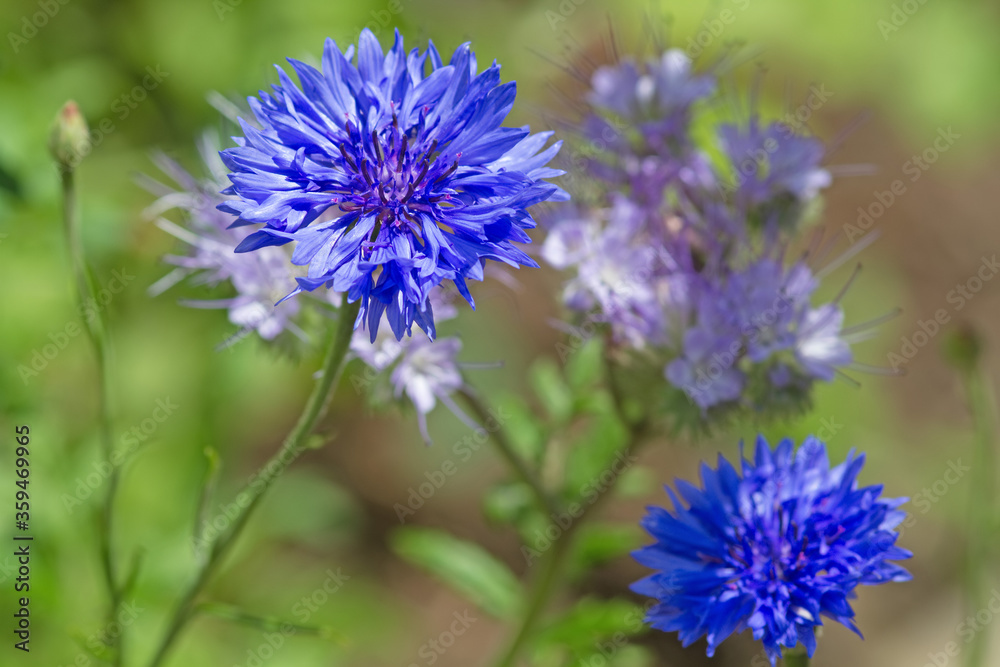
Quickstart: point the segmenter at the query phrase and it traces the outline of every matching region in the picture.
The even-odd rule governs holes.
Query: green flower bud
[[[72,169],[90,152],[90,141],[89,130],[86,121],[75,102],[71,100],[66,102],[57,115],[50,135],[49,146],[50,153],[63,169]]]

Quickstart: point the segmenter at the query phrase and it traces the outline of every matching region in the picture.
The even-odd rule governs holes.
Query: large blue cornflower
[[[466,279],[483,279],[483,260],[494,259],[513,266],[537,264],[513,243],[531,242],[524,230],[536,226],[527,208],[542,201],[568,198],[560,188],[543,180],[563,173],[545,166],[559,150],[559,143],[544,147],[552,133],[529,134],[529,128],[501,127],[515,100],[515,82],[501,83],[498,63],[480,72],[468,44],[459,46],[446,66],[431,42],[426,51],[405,51],[397,30],[393,47],[385,54],[375,36],[367,29],[360,34],[356,56],[353,44],[343,54],[331,39],[326,42],[321,71],[290,58],[301,88],[279,68],[279,84],[249,101],[261,129],[245,124],[237,147],[223,151],[236,199],[222,206],[239,217],[236,225],[265,225],[239,244],[238,253],[296,241],[293,263],[308,266],[307,277],[297,278],[298,292],[326,286],[362,302],[357,325],[366,324],[373,340],[383,313],[398,340],[416,324],[434,338],[434,318],[428,298],[432,288],[450,279],[471,305]]]
[[[816,647],[815,630],[822,614],[857,632],[850,603],[857,585],[910,580],[909,572],[890,561],[908,558],[913,554],[896,546],[896,527],[906,515],[897,508],[907,500],[880,498],[882,486],[859,487],[856,479],[865,459],[851,452],[845,462],[831,469],[824,444],[809,436],[794,454],[792,441],[785,439],[773,451],[763,437],[758,438],[754,462],[743,460],[741,473],[720,455],[717,469],[701,464],[702,490],[680,479],[675,483],[684,503],[668,488],[675,511],[652,506],[641,524],[657,541],[633,553],[638,562],[659,571],[632,585],[634,591],[658,599],[645,618],[655,629],[677,633],[685,646],[706,635],[709,657],[727,636],[749,628],[774,665],[782,649],[802,644],[811,658]]]

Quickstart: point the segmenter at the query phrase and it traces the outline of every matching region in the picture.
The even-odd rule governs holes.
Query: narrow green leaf
[[[460,539],[439,530],[413,527],[404,527],[394,532],[391,538],[391,547],[401,558],[430,572],[440,580],[471,600],[485,611],[499,618],[512,620],[520,611],[523,594],[522,585],[514,574],[501,562],[477,545]]]
[[[561,423],[566,421],[572,416],[573,406],[573,395],[562,374],[561,370],[554,360],[544,357],[532,364],[529,372],[532,387],[547,412],[554,422]]]

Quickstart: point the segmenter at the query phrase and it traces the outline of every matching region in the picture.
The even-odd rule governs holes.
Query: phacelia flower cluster
[[[544,201],[566,199],[566,192],[545,180],[563,173],[546,166],[559,150],[559,143],[545,147],[551,133],[530,134],[528,127],[502,127],[515,101],[515,82],[502,83],[497,62],[480,72],[468,43],[458,47],[446,65],[431,42],[425,51],[406,51],[397,30],[393,46],[385,53],[374,35],[365,28],[355,46],[342,52],[332,40],[326,40],[321,71],[296,60],[289,61],[299,80],[298,86],[279,67],[279,83],[249,100],[259,127],[243,122],[244,136],[236,139],[238,146],[222,152],[232,185],[226,192],[234,196],[220,206],[237,217],[236,226],[260,226],[239,244],[237,252],[259,252],[267,247],[296,242],[292,262],[309,268],[292,294],[326,287],[362,302],[357,324],[366,326],[373,341],[384,316],[397,340],[410,332],[414,323],[433,339],[435,330],[430,294],[443,281],[451,281],[471,305],[467,279],[482,280],[484,260],[491,259],[515,266],[537,266],[516,244],[531,242],[525,230],[536,226],[528,208]]]
[[[892,561],[910,558],[911,553],[894,545],[899,535],[894,529],[906,516],[898,507],[907,500],[881,498],[881,485],[861,487],[856,480],[865,460],[851,452],[844,463],[831,468],[824,444],[809,436],[796,451],[791,440],[784,440],[774,449],[760,436],[753,461],[742,460],[739,471],[720,455],[716,469],[701,464],[702,489],[678,479],[676,492],[666,488],[675,509],[651,507],[642,524],[656,542],[633,553],[636,560],[657,572],[632,585],[633,590],[656,600],[645,620],[658,630],[677,633],[685,647],[706,636],[709,657],[729,635],[750,629],[755,639],[761,641],[773,666],[785,649],[802,645],[811,658],[816,646],[815,630],[826,616],[857,632],[850,602],[857,586],[907,581],[910,573]]]
[[[173,160],[161,154],[156,160],[162,171],[177,184],[173,187],[145,178],[148,188],[160,197],[145,211],[163,229],[189,246],[187,255],[167,255],[164,260],[176,268],[150,288],[150,293],[156,296],[189,277],[197,284],[212,286],[229,283],[235,296],[213,300],[187,300],[185,304],[194,307],[227,309],[230,321],[247,333],[255,331],[265,340],[273,340],[286,330],[303,339],[305,335],[295,322],[302,305],[292,300],[275,305],[294,282],[295,270],[289,252],[282,248],[270,247],[257,254],[236,254],[233,249],[248,236],[247,228],[230,228],[236,217],[217,208],[229,198],[219,192],[226,187],[226,170],[218,155],[219,141],[207,133],[198,146],[207,174],[204,178],[195,177]],[[183,214],[182,226],[161,216],[172,209],[179,209]]]
[[[462,348],[462,341],[456,337],[447,337],[431,340],[425,337],[406,337],[397,341],[386,328],[381,328],[373,342],[363,330],[355,330],[350,347],[352,355],[365,363],[368,369],[365,375],[355,377],[353,383],[356,389],[368,388],[379,375],[387,376],[395,399],[399,400],[405,397],[413,406],[416,412],[421,435],[426,444],[431,444],[426,418],[440,401],[457,417],[472,429],[481,428],[456,404],[453,395],[467,388],[462,373],[463,365],[457,358]],[[457,316],[456,308],[439,289],[431,294],[435,316],[440,322]]]
[[[823,167],[824,145],[780,122],[766,123],[754,112],[743,122],[718,122],[703,113],[718,90],[713,72],[696,72],[689,57],[677,49],[642,64],[627,60],[595,70],[581,124],[583,145],[570,161],[583,172],[573,171],[573,193],[578,205],[561,207],[551,219],[541,254],[551,265],[571,272],[562,297],[567,307],[609,326],[614,342],[659,360],[670,385],[686,394],[702,415],[731,408],[765,409],[774,404],[800,405],[815,381],[829,381],[853,360],[839,302],[814,304],[818,280],[803,260],[786,262],[785,252],[819,193],[831,183],[831,173]]]

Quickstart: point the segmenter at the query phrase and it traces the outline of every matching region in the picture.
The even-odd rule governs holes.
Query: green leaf
[[[514,395],[507,395],[502,403],[504,412],[509,413],[509,418],[504,422],[503,426],[514,448],[527,460],[537,462],[541,460],[544,449],[546,438],[543,425],[527,403],[522,397]]]
[[[570,611],[544,629],[538,636],[539,644],[555,644],[565,646],[575,653],[592,653],[598,642],[607,643],[604,647],[608,653],[616,653],[628,643],[628,638],[644,632],[646,627],[643,621],[644,611],[641,606],[623,599],[598,600],[593,598],[583,598]]]
[[[521,584],[515,575],[502,563],[480,547],[439,530],[413,527],[405,527],[395,531],[391,538],[391,545],[396,554],[405,560],[429,571],[444,583],[470,599],[487,612],[501,619],[512,619],[520,613],[523,591]]]
[[[567,498],[589,504],[593,502],[613,485],[617,476],[625,472],[632,464],[632,460],[623,454],[628,434],[626,429],[613,413],[611,406],[607,404],[602,412],[592,415],[583,426],[581,435],[575,440],[567,457],[566,470]]]
[[[484,501],[484,512],[489,519],[498,523],[513,524],[535,508],[535,498],[529,486],[521,482],[510,482],[496,485],[487,491]]]
[[[532,386],[536,394],[553,421],[557,423],[563,423],[571,417],[573,412],[573,394],[566,382],[558,365],[550,358],[542,357],[532,365],[529,372]]]
[[[565,366],[565,376],[570,386],[577,392],[598,382],[603,374],[603,358],[604,350],[603,341],[596,336],[585,342],[581,348],[573,351],[566,361]]]
[[[638,526],[631,524],[592,523],[582,526],[577,534],[573,557],[574,561],[572,570],[584,572],[594,567],[611,561],[626,555],[642,544],[643,532]]]

